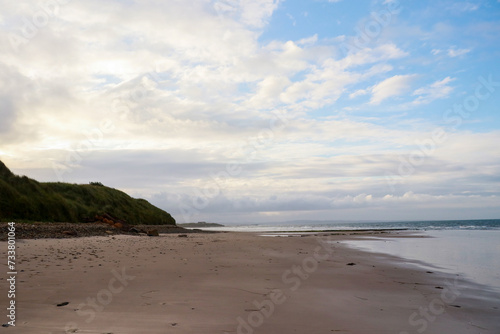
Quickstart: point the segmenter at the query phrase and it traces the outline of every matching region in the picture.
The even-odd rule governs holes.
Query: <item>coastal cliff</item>
[[[131,224],[166,225],[176,225],[175,219],[167,212],[154,206],[144,199],[135,199],[120,190],[107,187],[98,182],[93,182],[89,184],[71,184],[58,182],[50,183],[42,183],[24,176],[14,175],[4,163],[0,160],[0,221],[10,221],[67,222],[74,223],[92,221],[96,215],[107,214]]]

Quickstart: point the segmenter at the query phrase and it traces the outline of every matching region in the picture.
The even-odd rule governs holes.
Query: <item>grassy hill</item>
[[[0,221],[28,221],[51,222],[80,222],[88,218],[92,218],[97,214],[102,214],[106,213],[118,219],[124,220],[130,224],[144,224],[153,225],[162,224],[175,225],[175,219],[168,213],[152,205],[144,199],[135,199],[123,192],[112,188],[106,187],[99,183],[94,183],[86,185],[82,185],[63,183],[41,183],[24,176],[15,176],[0,160]]]

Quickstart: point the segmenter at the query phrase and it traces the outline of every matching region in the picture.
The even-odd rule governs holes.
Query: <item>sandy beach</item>
[[[1,328],[4,333],[93,333],[97,334],[156,333],[371,333],[500,333],[500,303],[498,298],[480,286],[463,280],[460,276],[425,270],[394,257],[351,249],[342,245],[341,241],[355,236],[337,235],[282,237],[264,237],[249,233],[217,233],[213,234],[190,234],[181,238],[176,234],[167,234],[156,237],[121,235],[63,239],[17,240],[16,327]],[[3,313],[7,313],[7,242],[0,242],[1,265],[0,296]],[[7,315],[3,315],[2,323],[8,323]]]

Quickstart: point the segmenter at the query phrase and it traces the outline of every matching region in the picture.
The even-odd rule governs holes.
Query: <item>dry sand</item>
[[[132,236],[125,235],[68,239],[17,240],[17,256],[16,327],[0,328],[4,333],[94,333],[98,334],[151,333],[263,333],[468,333],[500,333],[500,302],[482,287],[462,280],[460,276],[444,274],[435,269],[432,273],[397,258],[350,249],[337,242],[349,236],[267,237],[244,233],[219,233],[215,234],[190,234],[186,239],[171,234],[158,237]],[[1,242],[0,302],[4,313],[7,302],[6,260],[7,242]],[[2,324],[9,320],[3,314]]]

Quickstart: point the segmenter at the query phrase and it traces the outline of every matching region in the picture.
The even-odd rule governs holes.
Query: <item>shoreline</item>
[[[17,328],[8,328],[14,333],[78,333],[190,333],[277,333],[281,332],[342,333],[416,333],[425,326],[425,333],[477,333],[478,328],[484,328],[481,333],[498,333],[499,325],[493,322],[500,314],[498,302],[481,291],[481,287],[454,275],[410,267],[400,258],[348,248],[340,242],[357,236],[336,235],[309,236],[298,238],[269,238],[250,233],[194,233],[185,238],[179,238],[174,234],[140,238],[127,235],[65,239],[18,239],[18,295],[16,299],[18,310]],[[6,242],[0,242],[0,253],[5,260]],[[0,283],[0,291],[5,291],[8,283],[3,278]],[[4,278],[6,271],[3,262],[0,277]],[[0,300],[3,306],[7,296],[2,292]],[[56,306],[67,301],[65,306]]]
[[[482,285],[496,293],[500,293],[500,277],[497,270],[500,264],[500,260],[497,259],[498,251],[498,241],[500,237],[500,231],[494,230],[490,231],[476,230],[469,231],[457,230],[434,230],[430,231],[420,231],[407,237],[389,235],[376,238],[361,237],[346,241],[346,245],[372,253],[379,253],[398,256],[408,262],[416,261],[423,268],[439,268],[440,271],[448,273],[459,273],[471,281]]]
[[[114,235],[128,235],[145,236],[147,233],[142,233],[126,232],[104,223],[95,222],[89,223],[72,223],[50,222],[15,222],[17,239],[50,239],[73,238]],[[132,227],[146,231],[156,230],[161,234],[179,234],[202,233],[257,233],[259,232],[217,230],[198,228],[188,228],[177,225],[132,225]],[[309,235],[314,233],[314,235],[319,234],[331,233],[331,235],[345,235],[345,233],[386,233],[404,231],[410,231],[409,229],[389,228],[382,228],[378,229],[349,229],[337,230],[333,229],[317,230],[266,232],[268,234],[299,234],[303,233]],[[0,237],[0,241],[7,241],[8,226],[8,222],[0,222],[0,232],[3,232]]]
[[[91,222],[93,223],[49,223],[45,222],[19,223],[15,222],[15,227],[16,239],[50,239],[73,238],[114,235],[129,235],[146,236],[146,233],[140,233],[126,232],[105,223]],[[175,234],[180,233],[184,234],[193,233],[217,233],[217,232],[188,229],[175,225],[133,225],[132,227],[146,231],[156,230],[160,233],[165,234]],[[8,225],[7,221],[0,223],[0,233],[1,231],[0,241],[7,241]]]

